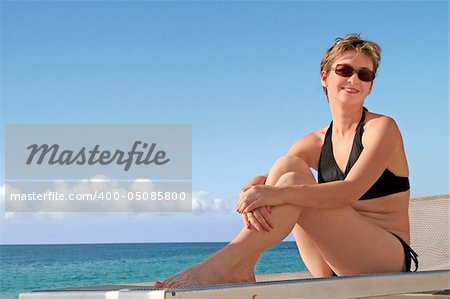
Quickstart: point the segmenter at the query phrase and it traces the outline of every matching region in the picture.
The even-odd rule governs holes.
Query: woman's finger
[[[252,212],[248,213],[247,214],[249,221],[257,231],[262,231],[263,229],[260,223],[257,221]]]
[[[244,200],[245,200],[246,197],[247,199],[247,194],[244,192],[240,192],[240,193],[237,205],[237,211],[239,212],[240,209],[242,205]]]
[[[251,191],[246,190],[248,191],[244,192],[241,192],[240,197],[238,203],[237,210],[242,212],[244,206],[246,206],[246,202],[249,201],[249,196]]]
[[[236,211],[237,213],[241,213],[240,210],[241,205],[242,197],[240,197],[239,202],[238,200]]]
[[[242,192],[241,193],[239,197],[239,199],[237,205],[236,211],[239,213],[240,213],[240,208],[242,204],[243,198],[244,196]]]
[[[244,226],[249,229],[251,226],[247,216],[248,215],[244,213],[243,215],[242,213],[242,217],[244,224]]]
[[[254,211],[253,214],[257,221],[258,221],[265,231],[269,232],[271,229],[270,225],[268,224],[266,220],[262,214],[260,210],[262,209],[258,209]]]
[[[248,197],[249,196],[245,195],[241,197],[239,201],[237,209],[238,213],[242,213],[246,206],[247,206],[246,202],[248,201]]]
[[[258,208],[264,206],[264,202],[263,204],[262,200],[257,200],[259,201],[254,201],[251,203],[247,205],[244,205],[244,207],[242,207],[241,212],[244,213],[252,212]]]
[[[274,228],[272,219],[269,211],[268,206],[264,206],[264,207],[257,209],[259,210],[266,221],[272,229]]]
[[[238,213],[243,213],[243,212],[245,209],[247,205],[246,206],[245,202],[244,202],[240,204],[237,209]],[[249,210],[248,212],[250,212]]]

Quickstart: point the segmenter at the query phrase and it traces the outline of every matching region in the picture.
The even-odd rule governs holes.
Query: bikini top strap
[[[364,130],[364,126],[366,111],[368,111],[364,106],[361,118],[356,129],[356,131],[348,163],[346,166],[345,173],[344,173],[346,177],[350,170],[356,162],[364,148],[362,142],[362,137]]]
[[[366,112],[368,112],[368,109],[365,107],[363,107],[363,110],[362,114],[361,119],[358,125],[359,129],[363,129],[364,124],[365,120]]]

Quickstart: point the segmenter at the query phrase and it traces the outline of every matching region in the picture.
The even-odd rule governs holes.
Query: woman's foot
[[[255,276],[252,270],[250,272],[246,271],[236,271],[231,274],[227,274],[214,269],[220,269],[210,265],[200,264],[176,275],[162,282],[156,282],[154,286],[156,288],[178,288],[193,287],[197,286],[218,284],[248,282],[255,282]]]

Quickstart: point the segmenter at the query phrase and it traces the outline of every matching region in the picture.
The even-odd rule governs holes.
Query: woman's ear
[[[327,73],[325,71],[321,71],[321,75],[320,73],[321,79],[321,83],[324,88],[328,87],[327,86]]]

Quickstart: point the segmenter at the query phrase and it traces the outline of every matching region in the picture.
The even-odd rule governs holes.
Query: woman
[[[400,132],[394,120],[389,117],[367,111],[363,106],[365,98],[370,94],[380,59],[381,48],[374,42],[364,40],[354,34],[336,40],[335,44],[327,51],[321,63],[321,82],[331,109],[332,121],[329,126],[303,137],[290,148],[287,154],[277,161],[266,176],[255,177],[241,192],[237,210],[243,217],[245,226],[232,242],[202,263],[156,285],[160,288],[172,288],[223,283],[255,281],[254,267],[263,251],[280,242],[292,231],[303,261],[314,277],[320,277],[406,271],[410,271],[412,259],[417,264],[417,255],[408,245],[410,239],[408,209],[410,199],[407,161]],[[318,183],[313,177],[310,168],[318,170]]]

